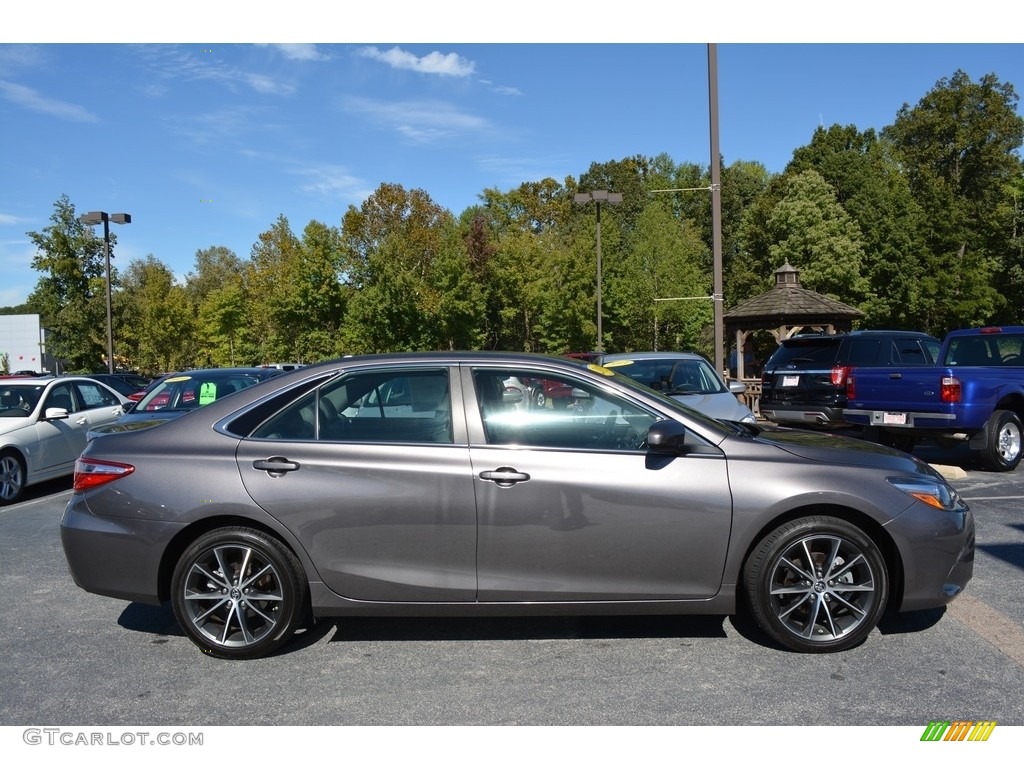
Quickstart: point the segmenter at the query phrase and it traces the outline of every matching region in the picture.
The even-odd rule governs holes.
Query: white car
[[[739,401],[738,396],[745,392],[747,386],[741,382],[726,383],[709,362],[699,354],[682,352],[639,352],[604,355],[601,359],[601,364],[628,376],[696,410],[719,420],[755,423],[757,418],[748,407]]]
[[[103,383],[84,377],[71,376],[56,378],[0,378],[0,506],[10,504],[18,500],[27,486],[73,474],[75,463],[87,444],[87,433],[91,428],[115,421],[124,411],[124,405],[130,401]]]

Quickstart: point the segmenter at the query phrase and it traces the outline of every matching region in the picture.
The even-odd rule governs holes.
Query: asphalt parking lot
[[[925,727],[931,720],[995,720],[1001,725],[1024,725],[1024,605],[1019,598],[1024,577],[1024,467],[1010,473],[982,473],[957,456],[920,453],[932,462],[967,467],[955,484],[977,515],[978,549],[974,577],[966,592],[947,609],[887,617],[863,645],[841,654],[800,655],[771,648],[742,616],[537,619],[352,619],[320,623],[270,658],[241,663],[205,657],[177,628],[169,607],[152,607],[86,594],[71,582],[59,542],[58,523],[70,493],[68,481],[33,488],[22,503],[0,509],[0,583],[5,609],[0,628],[0,678],[3,682],[0,725],[154,726],[201,722],[205,725],[896,725]]]

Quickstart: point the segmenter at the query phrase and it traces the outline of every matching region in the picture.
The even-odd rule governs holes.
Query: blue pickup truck
[[[947,447],[965,442],[985,467],[998,471],[1012,471],[1021,461],[1024,412],[1024,326],[956,330],[945,337],[935,366],[895,368],[856,367],[847,379],[847,405],[843,412],[846,422],[864,426],[871,438],[909,451],[919,438],[930,438]]]

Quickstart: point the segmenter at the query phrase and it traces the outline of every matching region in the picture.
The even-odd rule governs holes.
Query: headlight
[[[914,498],[937,509],[948,511],[967,510],[966,505],[955,490],[946,483],[926,478],[910,477],[890,477],[886,480],[893,486]]]

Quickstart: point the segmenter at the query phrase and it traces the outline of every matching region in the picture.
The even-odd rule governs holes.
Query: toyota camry
[[[75,582],[90,593],[158,605],[168,601],[185,634],[207,654],[233,659],[260,657],[279,649],[306,622],[349,616],[444,616],[555,614],[726,614],[748,610],[772,645],[797,652],[841,651],[866,641],[886,610],[912,611],[945,605],[963,590],[972,575],[975,524],[968,508],[937,471],[910,455],[864,441],[820,433],[714,420],[660,392],[596,363],[528,354],[451,352],[349,357],[284,373],[149,430],[96,436],[75,466],[74,490],[61,523],[62,544]],[[557,382],[570,396],[539,407],[522,408],[523,389],[506,386],[507,380]]]

